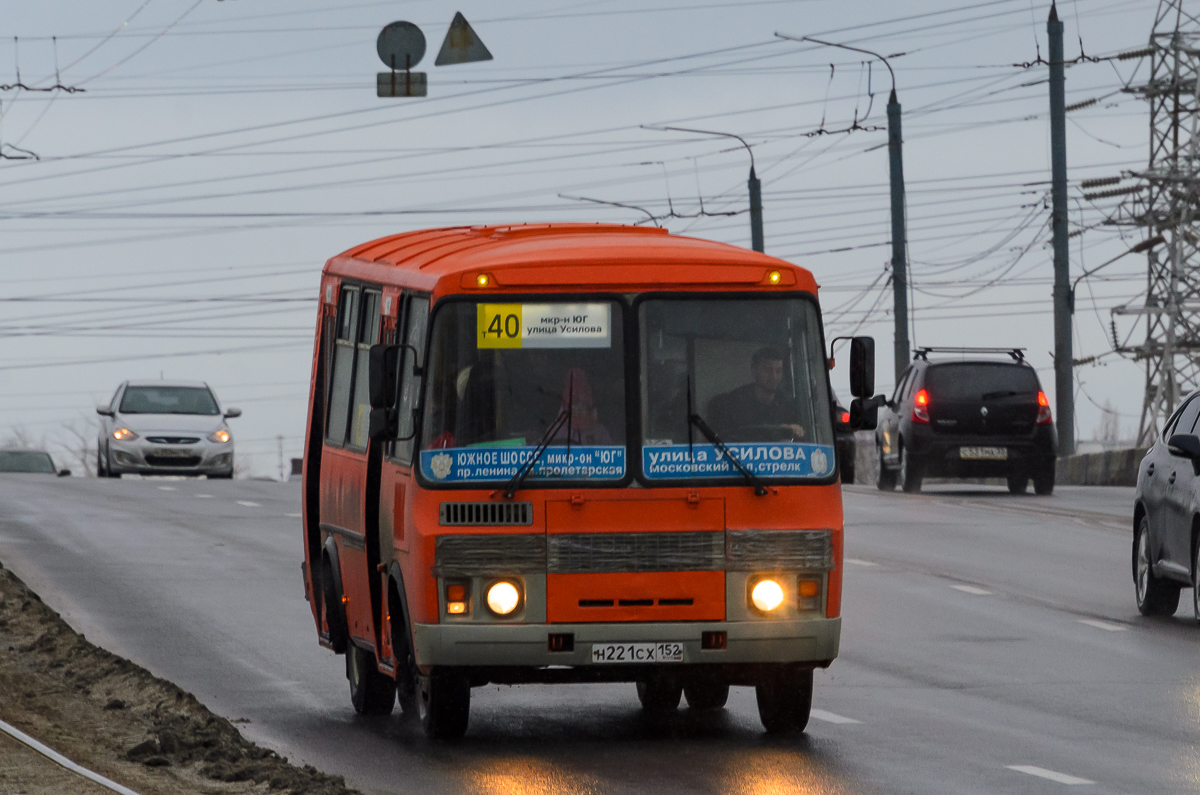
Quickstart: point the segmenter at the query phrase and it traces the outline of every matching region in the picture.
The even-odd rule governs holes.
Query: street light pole
[[[882,61],[889,71],[892,87],[887,108],[891,214],[892,274],[894,305],[894,353],[895,375],[897,381],[908,364],[910,355],[908,293],[906,216],[905,205],[905,189],[902,158],[901,107],[897,99],[895,74],[887,58],[872,51],[848,45],[820,40],[810,37],[795,37],[776,32],[776,36],[785,40],[807,42],[844,49],[869,55]]]
[[[647,127],[647,129],[676,131],[712,135],[737,139],[748,151],[751,162],[748,180],[748,186],[752,250],[759,252],[764,252],[764,243],[761,192],[761,184],[756,175],[753,151],[750,145],[739,135],[722,132],[669,126],[667,127]]]

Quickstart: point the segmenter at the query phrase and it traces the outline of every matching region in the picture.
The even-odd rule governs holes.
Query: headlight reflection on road
[[[535,758],[519,757],[492,761],[466,774],[475,791],[489,795],[592,795],[600,791],[599,782],[590,776],[574,773],[566,769],[563,764]]]

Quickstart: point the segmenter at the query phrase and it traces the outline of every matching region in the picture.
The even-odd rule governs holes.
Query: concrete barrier
[[[1139,465],[1149,448],[1131,448],[1064,457],[1058,459],[1056,470],[1056,484],[1067,485],[1136,486]]]
[[[1058,458],[1056,469],[1056,484],[1067,485],[1136,486],[1139,465],[1149,448],[1133,448]],[[875,484],[878,472],[878,461],[873,432],[859,431],[856,435],[856,484]],[[993,479],[996,485],[1003,485],[1005,481]],[[930,483],[942,481],[930,479]],[[978,479],[969,482],[985,482]],[[968,482],[964,481],[945,481],[950,482]]]

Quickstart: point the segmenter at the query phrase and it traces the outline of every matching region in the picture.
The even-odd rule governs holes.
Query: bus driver
[[[717,434],[738,436],[741,429],[770,426],[789,429],[796,440],[805,437],[804,427],[797,423],[797,406],[780,388],[783,380],[784,355],[778,348],[765,347],[756,351],[751,358],[752,382],[712,398],[708,407],[708,416]]]

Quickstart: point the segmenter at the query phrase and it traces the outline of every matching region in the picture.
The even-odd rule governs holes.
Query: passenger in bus
[[[573,368],[568,371],[562,395],[562,408],[565,412],[569,406],[571,412],[569,422],[564,422],[552,439],[557,442],[566,442],[569,437],[571,444],[600,445],[612,445],[612,438],[605,426],[599,422],[598,412],[595,406],[593,393],[587,376],[583,368]]]
[[[708,406],[707,419],[717,433],[731,441],[760,440],[745,438],[745,430],[750,429],[772,427],[789,430],[793,439],[802,439],[806,430],[797,422],[798,414],[796,403],[781,387],[783,381],[785,356],[778,348],[764,347],[752,354],[750,366],[752,382],[712,398]]]

